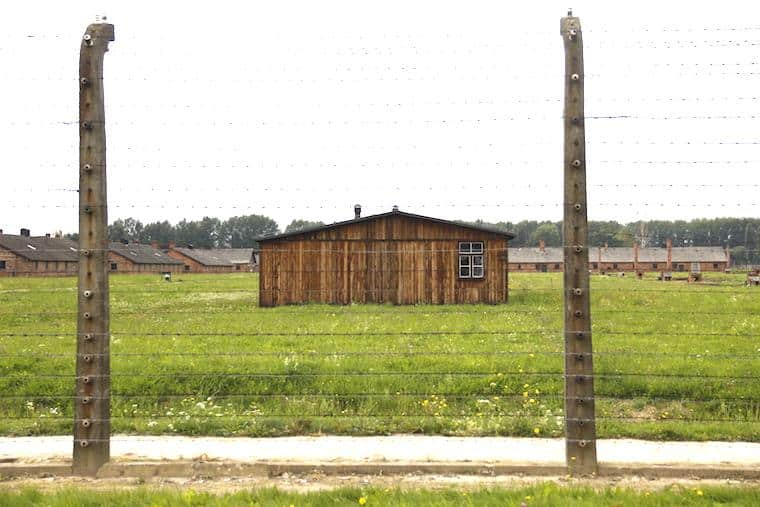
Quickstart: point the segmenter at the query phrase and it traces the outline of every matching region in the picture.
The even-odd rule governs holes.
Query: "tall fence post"
[[[564,42],[565,58],[564,151],[564,212],[563,235],[564,254],[565,358],[565,406],[566,460],[570,475],[587,475],[597,473],[597,467],[593,364],[591,330],[589,264],[585,143],[583,52],[580,20],[570,12],[561,21],[561,33]]]
[[[110,339],[108,261],[105,123],[103,83],[103,61],[109,42],[114,40],[114,26],[106,23],[89,24],[82,39],[80,51],[79,80],[80,99],[79,116],[80,153],[79,160],[79,246],[76,380],[73,462],[72,469],[75,474],[95,476],[102,465],[110,460],[110,368],[109,345]]]

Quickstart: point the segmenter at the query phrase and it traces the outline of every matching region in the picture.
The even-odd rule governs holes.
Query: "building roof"
[[[170,257],[162,251],[154,248],[150,245],[146,245],[133,243],[127,244],[116,242],[109,243],[109,250],[123,257],[136,264],[172,264],[179,265],[184,264],[180,261]]]
[[[727,262],[727,257],[725,251],[722,247],[673,247],[672,262]]]
[[[639,248],[639,262],[644,263],[667,263],[667,248],[648,247],[646,248]],[[674,248],[674,254],[677,249],[678,248]]]
[[[78,247],[77,243],[71,240],[62,238],[38,237],[34,237],[15,235],[0,234],[0,247],[4,248],[30,261],[78,262]]]
[[[227,267],[237,264],[251,263],[253,249],[245,249],[241,248],[231,249],[202,249],[186,247],[174,248],[173,250],[205,266],[214,267],[222,266]]]
[[[607,263],[616,263],[621,262],[626,263],[626,262],[630,263],[634,262],[634,249],[631,247],[600,247],[597,252],[591,251],[589,257],[590,262],[597,262],[599,261]]]
[[[295,231],[260,237],[255,241],[262,242],[285,239],[311,233],[329,230],[354,224],[366,222],[382,218],[394,216],[400,216],[408,218],[464,228],[476,231],[503,236],[508,239],[514,238],[513,234],[498,229],[461,222],[446,220],[430,217],[394,210],[394,211],[343,221],[325,225],[310,227]]]
[[[563,252],[561,247],[546,247],[543,251],[539,248],[509,248],[508,253],[509,263],[523,263],[527,264],[536,263],[562,263],[564,260]]]
[[[226,248],[222,249],[215,249],[214,251],[220,256],[233,264],[246,264],[251,263],[253,259],[254,249],[252,248]]]
[[[727,262],[726,254],[722,247],[672,247],[672,263],[705,262]],[[556,247],[547,247],[543,252],[538,248],[509,248],[509,263],[554,263],[563,262],[562,248]],[[630,247],[599,247],[591,250],[588,262],[594,263],[599,262],[601,254],[601,263],[634,263],[634,249]],[[667,263],[667,248],[639,248],[638,263]]]

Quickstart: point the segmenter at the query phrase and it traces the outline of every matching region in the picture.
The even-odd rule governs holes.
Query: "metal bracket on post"
[[[586,178],[583,52],[580,19],[571,15],[561,19],[561,34],[564,42],[565,58],[564,148],[564,214],[563,237],[564,250],[565,396],[566,461],[570,475],[591,475],[597,472],[593,361],[591,333],[588,228]]]
[[[103,84],[103,61],[109,42],[114,40],[114,26],[106,23],[96,23],[88,26],[81,43],[79,73],[79,133],[80,141],[79,164],[79,241],[76,381],[73,459],[72,470],[74,474],[95,476],[102,465],[110,460],[110,368],[109,345],[110,340],[108,260],[105,122]]]

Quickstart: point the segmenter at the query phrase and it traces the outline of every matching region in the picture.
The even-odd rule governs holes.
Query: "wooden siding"
[[[507,239],[501,235],[401,216],[390,216],[282,239],[262,242],[260,258],[260,306],[272,306],[313,302],[338,304],[361,303],[382,303],[405,304],[503,303],[507,301]],[[485,275],[483,279],[459,279],[458,274],[458,249],[460,241],[484,241]]]

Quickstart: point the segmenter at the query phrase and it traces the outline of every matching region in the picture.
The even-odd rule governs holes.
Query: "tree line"
[[[623,224],[616,221],[589,221],[589,242],[591,246],[630,247],[637,241],[642,247],[664,247],[668,239],[673,239],[673,246],[715,246],[729,249],[736,264],[760,264],[760,219],[746,218],[717,218],[713,219],[703,219],[667,221],[639,221]],[[537,246],[542,239],[547,246],[562,246],[562,222],[540,221],[503,222],[493,223],[478,221],[477,224],[489,226],[515,234],[515,238],[510,242],[510,246],[519,247]]]
[[[624,224],[616,221],[590,221],[589,226],[590,246],[632,246],[635,241],[645,247],[664,246],[667,239],[672,239],[675,246],[716,246],[729,248],[736,263],[741,264],[760,264],[760,219],[742,218],[717,218],[686,221],[638,221]],[[282,232],[276,221],[268,216],[255,215],[235,216],[225,220],[209,217],[194,221],[183,220],[175,224],[165,221],[144,224],[135,218],[116,219],[108,228],[109,240],[149,243],[156,240],[164,247],[172,240],[179,246],[192,245],[199,248],[256,247],[256,238]],[[561,246],[562,222],[542,221],[498,222],[492,223],[479,220],[471,223],[514,233],[515,237],[509,244],[514,247],[524,247],[537,246],[542,239],[547,246]],[[293,221],[285,227],[284,232],[291,232],[322,225],[322,222],[299,219]],[[67,236],[76,238],[75,233]]]
[[[238,216],[223,220],[212,217],[204,217],[200,220],[183,220],[175,224],[165,221],[146,223],[134,218],[117,219],[108,226],[109,241],[149,243],[156,241],[164,248],[172,241],[178,246],[190,246],[201,248],[251,248],[256,246],[256,238],[281,233],[277,222],[266,216],[253,214],[253,215]],[[293,220],[285,229],[285,233],[325,224],[319,222],[304,220]],[[78,233],[65,235],[71,239],[77,239]]]

